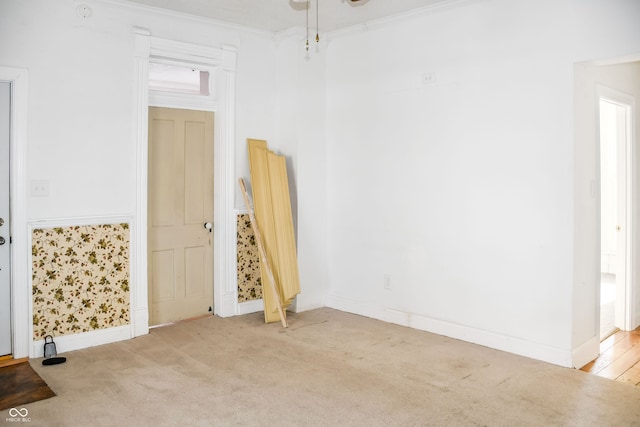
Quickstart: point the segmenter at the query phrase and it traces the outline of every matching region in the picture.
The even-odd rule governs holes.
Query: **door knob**
[[[0,236],[0,245],[4,245],[6,241],[5,242],[5,238]]]
[[[212,224],[211,222],[208,222],[204,223],[204,228],[208,230],[210,232],[212,232]]]

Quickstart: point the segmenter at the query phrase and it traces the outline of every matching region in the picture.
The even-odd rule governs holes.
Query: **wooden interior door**
[[[213,232],[211,225],[213,221],[213,113],[209,112],[151,107],[149,113],[148,262],[150,325],[156,325],[202,315],[211,311],[213,306]]]

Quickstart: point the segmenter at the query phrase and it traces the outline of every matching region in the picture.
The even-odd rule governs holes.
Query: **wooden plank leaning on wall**
[[[300,285],[296,246],[285,157],[274,153],[267,148],[267,142],[263,140],[248,139],[248,147],[253,198],[255,214],[264,245],[268,262],[272,268],[277,290],[278,298],[283,310],[291,304],[296,295],[300,293]],[[278,305],[272,292],[263,292],[265,320],[267,323],[279,320]],[[268,286],[268,278],[261,259],[261,281]]]

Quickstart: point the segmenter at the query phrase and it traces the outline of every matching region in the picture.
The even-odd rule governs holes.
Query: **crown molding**
[[[258,29],[257,28],[215,19],[203,17],[187,13],[174,11],[157,7],[136,3],[126,0],[94,0],[97,2],[108,4],[117,7],[147,13],[151,13],[165,17],[178,18],[190,22],[216,26],[220,28],[254,34],[258,36],[270,38],[275,34],[270,31]]]
[[[483,2],[488,0],[444,0],[441,2],[404,12],[398,13],[381,18],[369,21],[359,24],[331,31],[325,34],[325,38],[333,39],[367,31],[376,28],[380,28],[389,25],[393,25],[399,22],[432,14],[441,11],[448,10],[473,4]]]

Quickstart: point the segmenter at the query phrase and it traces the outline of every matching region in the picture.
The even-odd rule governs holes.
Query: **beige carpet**
[[[278,324],[264,324],[262,313],[226,319],[208,317],[152,330],[150,335],[119,343],[66,353],[67,364],[43,367],[35,360],[33,366],[59,396],[27,405],[32,426],[197,426],[221,425],[300,426],[313,425],[336,426],[486,425],[495,426],[617,426],[640,425],[640,388],[608,380],[576,370],[563,368],[443,337],[328,309],[289,315],[290,327],[285,330]]]

